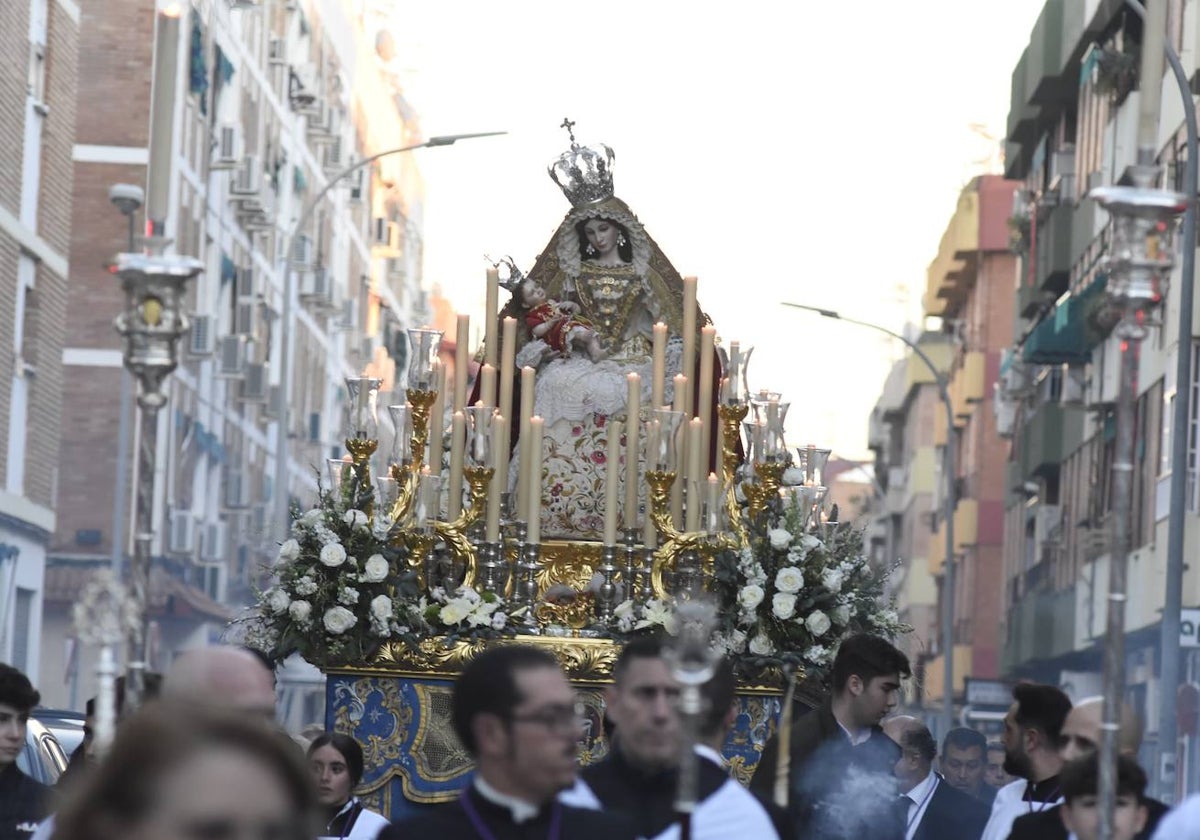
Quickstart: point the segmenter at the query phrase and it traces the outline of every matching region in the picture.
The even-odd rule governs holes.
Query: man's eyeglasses
[[[510,720],[517,723],[532,723],[542,726],[552,733],[560,735],[577,734],[586,719],[586,706],[580,702],[571,706],[561,706],[549,707],[521,714],[514,714],[510,716]]]

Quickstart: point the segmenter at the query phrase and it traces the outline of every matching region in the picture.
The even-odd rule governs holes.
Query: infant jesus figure
[[[522,299],[526,308],[525,320],[533,338],[540,339],[553,349],[569,357],[573,347],[586,351],[592,361],[600,361],[606,356],[599,336],[587,319],[576,317],[579,310],[578,304],[570,301],[559,302],[547,299],[544,288],[534,281],[526,279],[521,287]]]

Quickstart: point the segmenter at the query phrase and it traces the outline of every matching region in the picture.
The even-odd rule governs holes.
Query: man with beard
[[[408,840],[412,838],[436,838],[440,840],[523,840],[546,837],[579,840],[631,840],[636,836],[626,821],[617,815],[569,807],[556,800],[559,793],[575,783],[578,743],[583,734],[582,719],[573,690],[553,655],[546,650],[522,645],[506,645],[485,650],[467,665],[453,688],[452,715],[455,732],[476,763],[476,775],[457,800],[381,831],[377,840]]]
[[[983,834],[983,840],[1006,840],[1017,817],[1047,810],[1063,801],[1058,777],[1063,761],[1058,749],[1062,726],[1071,707],[1070,699],[1055,686],[1027,683],[1014,686],[1013,701],[1004,720],[1005,771],[1018,778],[999,791],[993,804],[991,816]]]
[[[907,656],[881,637],[861,633],[843,641],[835,657],[831,672],[833,694],[821,707],[799,718],[793,725],[787,745],[788,808],[802,840],[840,840],[865,837],[875,840],[903,835],[903,825],[896,821],[894,767],[901,754],[900,749],[882,730],[878,724],[898,703],[902,678],[911,675]],[[781,749],[778,736],[768,741],[751,782],[751,790],[763,798],[774,798]]]
[[[986,739],[978,731],[964,727],[957,727],[949,731],[943,739],[939,765],[942,776],[948,784],[990,807],[995,798],[996,790],[984,782],[984,772],[986,768]]]
[[[679,767],[683,741],[677,702],[680,688],[671,673],[662,640],[642,637],[624,646],[613,668],[613,685],[605,692],[606,718],[613,723],[615,736],[610,752],[603,760],[584,769],[581,781],[561,801],[623,814],[632,818],[641,837],[665,840],[678,836],[678,816],[674,805],[679,783]],[[701,691],[705,711],[698,723],[699,742],[694,748],[698,758],[697,804],[690,821],[691,840],[723,840],[739,836],[748,840],[775,840],[779,835],[764,805],[728,774],[717,748],[724,740],[736,695],[736,680],[730,663],[723,659]]]
[[[1093,697],[1082,700],[1070,710],[1062,727],[1060,753],[1064,762],[1074,762],[1097,754],[1101,737],[1103,698]],[[1062,818],[1062,805],[1044,811],[1020,816],[1014,822],[1008,840],[1067,840],[1068,832]],[[1141,743],[1142,729],[1136,713],[1126,702],[1121,709],[1119,753],[1134,763]],[[1141,798],[1147,817],[1143,828],[1137,832],[1135,840],[1145,840],[1151,836],[1168,806],[1154,799]]]

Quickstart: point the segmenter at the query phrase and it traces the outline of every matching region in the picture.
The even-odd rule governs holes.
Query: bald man
[[[165,698],[199,705],[219,707],[274,720],[276,703],[274,675],[260,657],[244,649],[230,646],[217,646],[189,650],[177,657],[164,679],[162,693]]]
[[[1083,699],[1070,710],[1061,729],[1060,755],[1066,763],[1093,755],[1099,748],[1102,726],[1103,699],[1099,696]],[[1062,821],[1060,805],[1046,810],[1018,817],[1013,824],[1009,840],[1068,840],[1068,832]],[[1129,704],[1122,704],[1118,747],[1120,754],[1136,759],[1142,736],[1141,721]],[[1147,840],[1152,834],[1160,819],[1167,810],[1167,806],[1156,800],[1147,798],[1145,802],[1148,813],[1148,819],[1142,831],[1136,835],[1135,840]]]
[[[937,744],[929,730],[921,721],[909,716],[898,716],[883,722],[882,729],[901,747],[901,756],[894,768],[899,794],[898,817],[903,825],[905,840],[978,840],[989,817],[989,809],[982,803],[952,786],[931,769],[937,753]]]

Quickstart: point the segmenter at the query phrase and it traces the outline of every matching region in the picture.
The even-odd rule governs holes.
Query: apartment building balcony
[[[1008,612],[1007,637],[1002,653],[1002,671],[1009,673],[1032,661],[1053,659],[1071,652],[1075,646],[1075,599],[1074,586],[1058,591],[1051,591],[1046,588],[1025,592],[1010,601],[1011,605]],[[1032,575],[1035,579],[1048,577],[1048,571],[1039,571],[1040,563],[1025,572],[1026,577]],[[1019,577],[1009,584],[1017,583]]]
[[[1018,442],[1022,481],[1028,481],[1049,473],[1058,468],[1065,456],[1064,443],[1064,408],[1056,402],[1044,402],[1035,409],[1022,430]]]
[[[900,467],[890,467],[887,471],[887,481],[885,501],[885,511],[890,514],[903,514],[906,508],[909,494],[907,484],[907,477],[905,469]]]
[[[969,417],[974,410],[974,406],[984,400],[985,392],[986,354],[982,351],[970,351],[963,354],[962,364],[956,369],[951,382],[950,390],[955,417],[964,420]]]
[[[1034,246],[1035,272],[1035,285],[1055,298],[1068,290],[1072,260],[1073,207],[1067,202],[1040,207],[1038,212],[1036,238]]]

